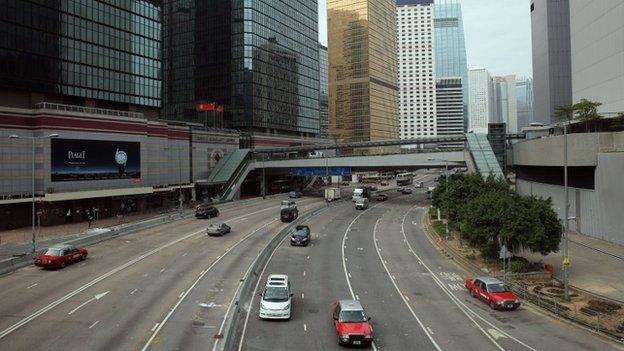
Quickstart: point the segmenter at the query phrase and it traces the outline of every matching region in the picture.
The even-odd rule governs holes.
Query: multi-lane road
[[[371,317],[375,336],[374,349],[399,350],[609,350],[621,347],[589,332],[542,314],[528,306],[512,312],[497,312],[470,298],[461,285],[467,274],[440,253],[424,234],[422,219],[427,199],[423,189],[406,196],[392,191],[387,202],[374,202],[366,211],[356,211],[352,203],[345,201],[309,219],[306,224],[312,229],[312,243],[307,247],[291,247],[286,240],[276,249],[258,282],[262,285],[270,273],[289,274],[294,293],[291,320],[277,322],[258,319],[258,298],[245,308],[244,329],[238,348],[242,350],[325,350],[340,349],[331,319],[330,306],[335,299],[358,298]],[[263,200],[256,199],[223,211],[217,220],[226,222],[233,228],[231,233],[221,237],[207,237],[203,231],[210,220],[184,219],[89,247],[90,255],[86,261],[55,271],[29,267],[0,278],[0,346],[4,350],[211,350],[219,340],[227,310],[246,272],[261,250],[285,224],[278,221],[280,198]],[[323,199],[305,198],[297,201],[303,213],[325,206]],[[436,175],[420,175],[428,186]]]

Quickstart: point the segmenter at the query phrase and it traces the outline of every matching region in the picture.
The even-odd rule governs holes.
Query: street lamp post
[[[449,191],[448,190],[448,160],[446,159],[442,159],[428,158],[429,161],[444,161],[445,163],[445,192]],[[447,238],[449,234],[449,228],[448,224],[449,220],[448,215],[448,207],[447,209],[447,220],[445,226],[445,230]]]
[[[31,220],[32,230],[31,228],[32,236],[32,253],[35,254],[36,250],[35,227],[36,226],[35,219],[36,212],[35,205],[35,142],[37,139],[54,138],[58,137],[58,134],[48,134],[50,135],[37,137],[35,136],[30,137],[26,136],[12,135],[9,136],[10,139],[30,139],[32,143],[32,151],[31,168],[32,172],[31,177],[31,195],[32,199]]]
[[[569,240],[568,236],[569,228],[569,199],[568,176],[568,159],[567,136],[567,126],[564,121],[563,125],[564,141],[564,190],[565,194],[564,215],[564,241],[563,266],[564,294],[565,300],[569,300],[569,263],[568,248]]]

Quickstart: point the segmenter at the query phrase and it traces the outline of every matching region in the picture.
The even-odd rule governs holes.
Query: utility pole
[[[569,239],[568,235],[569,231],[569,199],[568,176],[568,159],[567,136],[567,126],[565,122],[563,123],[564,137],[564,190],[565,194],[564,215],[564,233],[563,264],[564,295],[565,300],[569,300],[569,266],[570,264],[568,247],[569,243]]]
[[[265,153],[262,153],[262,188],[261,186],[262,194],[262,198],[265,199],[266,197],[266,187],[265,168]]]

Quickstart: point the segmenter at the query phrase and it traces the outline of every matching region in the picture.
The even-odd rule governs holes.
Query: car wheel
[[[81,257],[81,260],[85,260],[87,257],[86,253],[85,255],[84,253]]]
[[[65,268],[66,264],[64,261],[62,263],[61,261],[60,267],[61,269]]]
[[[471,297],[475,298],[476,296],[474,290],[469,290],[469,293]]]
[[[490,302],[489,304],[490,308],[495,310],[496,308],[496,304],[494,302]]]

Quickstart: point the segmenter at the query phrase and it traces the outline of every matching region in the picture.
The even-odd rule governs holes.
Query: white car
[[[291,292],[288,276],[284,274],[270,274],[263,292],[258,294],[262,297],[260,301],[259,317],[262,319],[290,319],[291,315],[291,302],[293,294]]]
[[[207,235],[212,236],[223,236],[223,235],[228,233],[231,231],[231,227],[224,223],[217,222],[215,223],[211,223],[206,229],[206,231]]]

